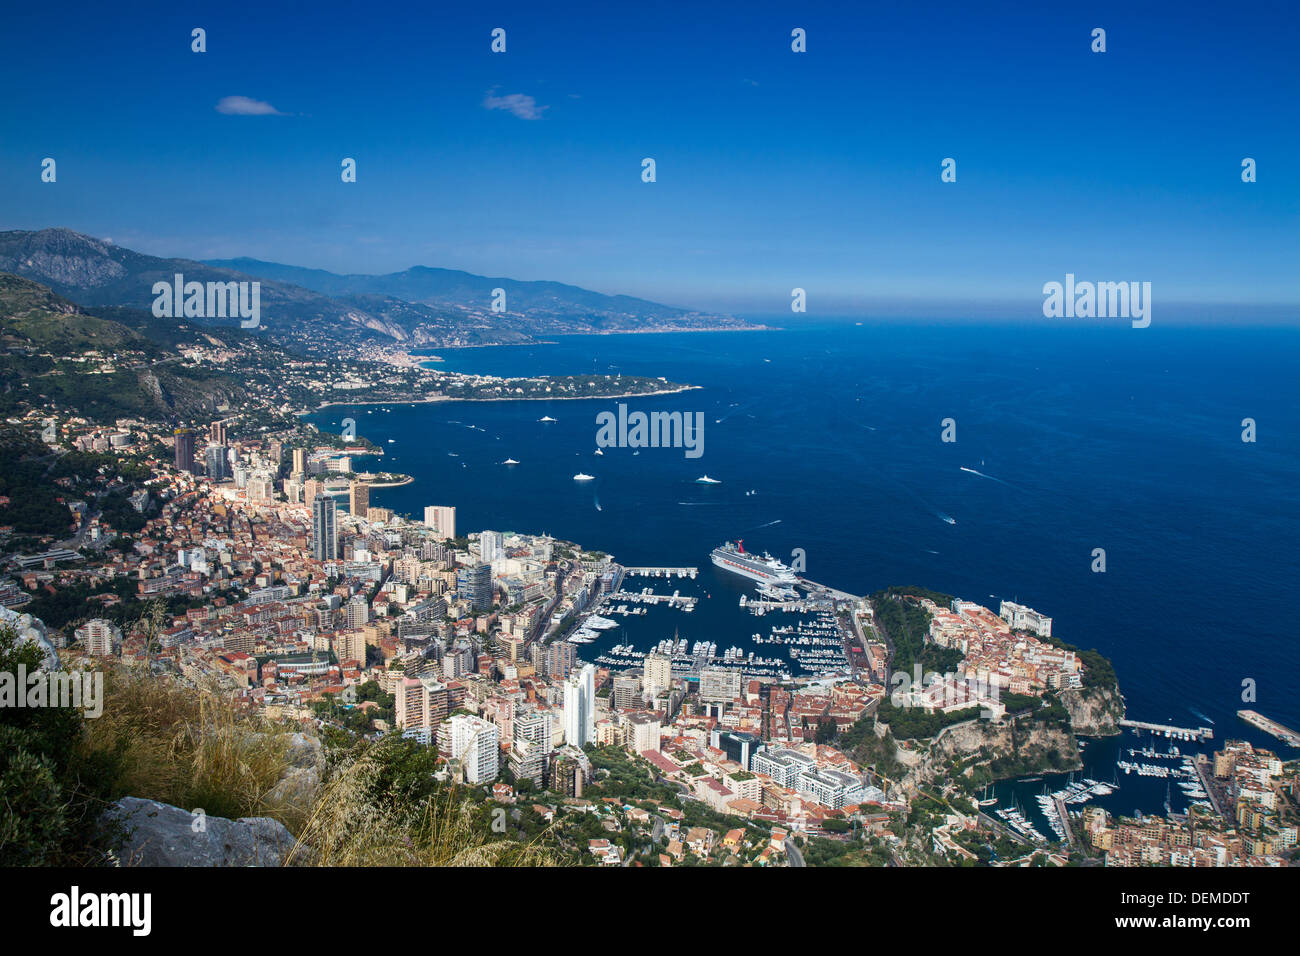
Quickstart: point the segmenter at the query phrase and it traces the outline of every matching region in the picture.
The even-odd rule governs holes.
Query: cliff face
[[[1003,764],[1005,771],[996,773],[998,777],[1015,776],[1047,770],[1054,771],[1078,769],[1082,766],[1077,739],[1069,729],[1037,721],[1020,720],[1008,723],[977,720],[946,728],[933,738],[928,751],[923,754],[900,752],[900,759],[910,768],[903,782],[905,787],[924,786],[947,775],[945,764],[955,758],[967,758],[983,750],[990,758]]]
[[[1125,705],[1122,696],[1114,688],[1085,688],[1078,690],[1063,690],[1059,696],[1068,713],[1074,732],[1084,736],[1110,736],[1120,733],[1119,721],[1125,716]]]

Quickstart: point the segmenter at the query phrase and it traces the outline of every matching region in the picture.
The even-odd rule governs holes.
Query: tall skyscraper
[[[214,480],[225,480],[231,477],[231,471],[228,456],[228,448],[224,445],[209,445],[206,451],[206,464],[208,475]]]
[[[366,518],[369,512],[369,485],[354,480],[350,484],[350,513],[354,516]]]
[[[539,786],[544,782],[549,756],[552,750],[551,719],[549,715],[535,712],[528,712],[516,716],[513,722],[513,737],[509,757],[509,767],[517,780],[528,779]]]
[[[565,740],[567,744],[580,748],[595,739],[595,695],[594,684],[595,670],[594,665],[586,664],[580,672],[569,679],[564,686],[564,702]]]
[[[483,531],[480,535],[480,552],[482,561],[489,564],[504,556],[504,537],[501,532]]]
[[[647,699],[652,699],[659,693],[672,688],[671,656],[654,652],[649,652],[644,659],[643,690]]]
[[[210,439],[214,444],[223,445],[227,445],[227,429],[225,421],[214,421],[210,427]]]
[[[366,642],[363,631],[350,628],[339,633],[335,639],[335,652],[340,663],[354,660],[364,665],[366,658]]]
[[[95,656],[111,656],[114,652],[114,646],[121,643],[122,637],[121,630],[111,622],[105,619],[93,619],[74,631],[76,638],[84,642],[87,654]]]
[[[489,610],[494,602],[494,591],[492,583],[491,565],[486,564],[481,564],[462,570],[463,584],[458,584],[463,596],[469,598],[473,611],[478,612]]]
[[[268,454],[269,462],[272,467],[274,474],[278,477],[283,461],[283,443],[278,440],[274,440],[268,443]]]
[[[195,434],[193,430],[188,428],[181,428],[174,431],[175,451],[175,466],[178,470],[193,474],[195,470],[194,460],[195,446]]]
[[[292,474],[306,474],[306,449],[302,448],[294,448],[292,452]]]
[[[566,641],[552,642],[544,648],[547,676],[556,680],[568,678],[577,662],[576,646]]]
[[[338,561],[338,547],[335,500],[328,494],[318,494],[312,502],[312,542],[313,556],[320,561]]]
[[[456,507],[448,506],[426,506],[424,514],[424,523],[427,528],[432,529],[440,538],[456,538],[455,522],[456,516]]]
[[[497,777],[499,769],[499,734],[495,725],[477,716],[458,714],[450,718],[441,725],[439,732],[439,749],[452,759],[459,760],[466,781],[473,784],[490,782]]]

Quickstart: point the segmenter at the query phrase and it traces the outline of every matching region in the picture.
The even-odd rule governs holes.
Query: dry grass
[[[337,768],[321,792],[287,862],[292,864],[334,867],[371,866],[439,867],[480,866],[559,866],[559,857],[538,840],[528,843],[497,836],[475,818],[473,805],[450,789],[415,806],[398,800],[375,799],[374,786],[379,773],[378,749],[371,748]]]
[[[234,818],[245,816],[271,816],[292,827],[302,819],[292,808],[268,805],[267,794],[287,770],[289,746],[286,731],[237,714],[230,700],[213,690],[194,690],[126,668],[110,667],[105,672],[104,711],[100,717],[86,721],[85,747],[88,754],[113,754],[119,771],[114,789],[117,794],[145,797],[188,809],[201,808],[210,815]]]
[[[215,688],[191,689],[141,671],[113,664],[106,667],[102,716],[85,722],[84,756],[115,768],[110,800],[129,795],[156,800],[186,809],[202,808],[208,815],[230,818],[264,816],[278,820],[298,837],[287,864],[333,866],[557,866],[562,858],[539,840],[523,842],[492,832],[470,801],[450,787],[423,801],[379,790],[386,752],[384,744],[362,745],[326,773],[325,780],[305,803],[276,803],[269,796],[292,766],[289,729],[236,711],[230,699]]]

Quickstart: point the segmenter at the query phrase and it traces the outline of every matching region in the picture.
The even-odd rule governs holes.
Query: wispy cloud
[[[542,113],[550,107],[544,106],[538,106],[533,96],[518,93],[501,96],[497,96],[494,89],[486,95],[483,105],[488,110],[506,110],[518,118],[526,120],[536,120],[542,118]]]
[[[230,115],[287,115],[279,111],[270,103],[243,96],[227,96],[218,101],[215,108],[217,112]]]

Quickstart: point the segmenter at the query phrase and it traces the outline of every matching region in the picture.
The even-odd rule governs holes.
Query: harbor
[[[580,614],[562,639],[579,646],[584,660],[618,670],[643,667],[646,654],[654,652],[671,657],[674,674],[695,677],[703,667],[736,668],[747,677],[784,681],[802,677],[820,678],[852,671],[849,649],[853,635],[840,618],[835,593],[798,578],[771,555],[755,556],[743,550],[743,542],[715,549],[713,565],[723,573],[701,575],[697,567],[653,566],[614,567],[607,591]],[[667,594],[648,586],[637,590],[624,585],[632,577],[682,580],[683,584]],[[735,607],[767,619],[768,627],[746,634]],[[696,635],[681,636],[681,629],[696,630]],[[675,620],[667,621],[664,612],[670,612]]]
[[[673,676],[684,678],[697,678],[704,667],[739,668],[747,676],[785,680],[792,679],[787,662],[779,658],[763,656],[734,645],[719,652],[718,644],[700,640],[693,643],[676,635],[673,639],[662,640],[652,648],[652,652],[670,658]],[[593,658],[593,662],[618,669],[641,667],[648,653],[636,649],[633,645],[616,644],[605,652]]]

